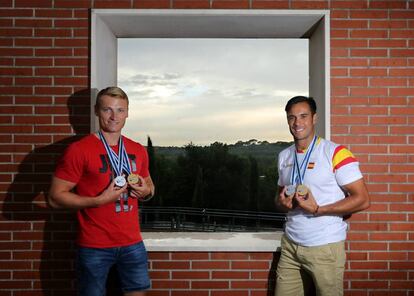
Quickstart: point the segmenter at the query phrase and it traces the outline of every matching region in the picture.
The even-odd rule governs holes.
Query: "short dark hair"
[[[315,114],[317,110],[316,102],[315,101],[312,97],[300,96],[294,96],[296,97],[292,97],[287,103],[285,107],[285,110],[287,114],[295,103],[296,104],[303,102],[307,103],[309,106],[312,114]]]

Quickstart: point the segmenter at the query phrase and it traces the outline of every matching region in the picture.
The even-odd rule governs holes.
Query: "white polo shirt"
[[[358,162],[349,150],[342,146],[321,138],[319,138],[310,156],[309,163],[302,183],[309,188],[315,198],[317,204],[321,206],[333,203],[346,197],[345,193],[340,186],[349,184],[362,178]],[[290,239],[300,245],[307,246],[318,246],[345,240],[346,236],[347,225],[342,216],[334,215],[324,215],[316,217],[298,207],[287,214],[287,221],[285,227],[285,233]],[[278,186],[285,186],[290,185],[291,176],[294,166],[295,144],[280,152],[278,160],[278,169],[279,175]],[[298,153],[299,164],[303,160],[304,151]]]

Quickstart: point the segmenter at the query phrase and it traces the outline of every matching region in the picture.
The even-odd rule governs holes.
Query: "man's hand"
[[[142,199],[151,194],[152,194],[152,182],[150,178],[148,177],[144,179],[142,176],[138,176],[139,180],[136,184],[129,184],[130,190],[131,188],[130,195],[133,197],[140,199]]]
[[[296,192],[293,198],[297,202],[298,206],[302,208],[305,211],[312,214],[317,214],[319,207],[312,193],[308,187],[308,193],[305,195],[300,195]]]
[[[120,197],[122,193],[127,192],[128,183],[127,185],[126,183],[123,187],[119,187],[115,185],[115,178],[109,185],[100,195],[96,197],[97,206],[104,205],[109,203],[114,202]]]
[[[286,193],[287,186],[283,186],[285,187],[279,187],[279,194],[276,199],[276,205],[282,210],[286,212],[287,212],[291,210],[295,207],[293,196],[286,196],[285,191]]]

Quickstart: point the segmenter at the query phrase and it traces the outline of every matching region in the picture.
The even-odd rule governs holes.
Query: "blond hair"
[[[120,88],[115,86],[111,86],[101,90],[97,95],[96,100],[95,106],[95,110],[99,109],[101,102],[101,97],[106,96],[114,97],[124,99],[126,100],[129,105],[129,102],[127,94]]]

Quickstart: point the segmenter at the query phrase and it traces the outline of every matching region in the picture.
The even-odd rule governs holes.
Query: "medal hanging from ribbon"
[[[311,154],[316,144],[317,140],[318,137],[315,135],[305,154],[305,155],[300,165],[299,164],[298,158],[297,151],[295,151],[294,160],[294,164],[291,176],[291,184],[294,185],[292,184],[298,185],[298,187],[294,186],[296,187],[296,191],[298,191],[299,185],[302,189],[303,182],[305,175],[309,162]]]
[[[122,134],[120,137],[118,143],[119,150],[117,155],[109,145],[106,140],[101,131],[99,131],[99,136],[104,146],[106,151],[112,168],[116,176],[115,179],[115,186],[122,187],[126,185],[126,180],[122,173],[125,172],[129,175],[131,173],[131,167],[127,153],[122,138]],[[123,205],[123,211],[129,211],[128,200],[129,193],[122,193]],[[121,212],[121,206],[119,200],[116,203],[116,212]]]

